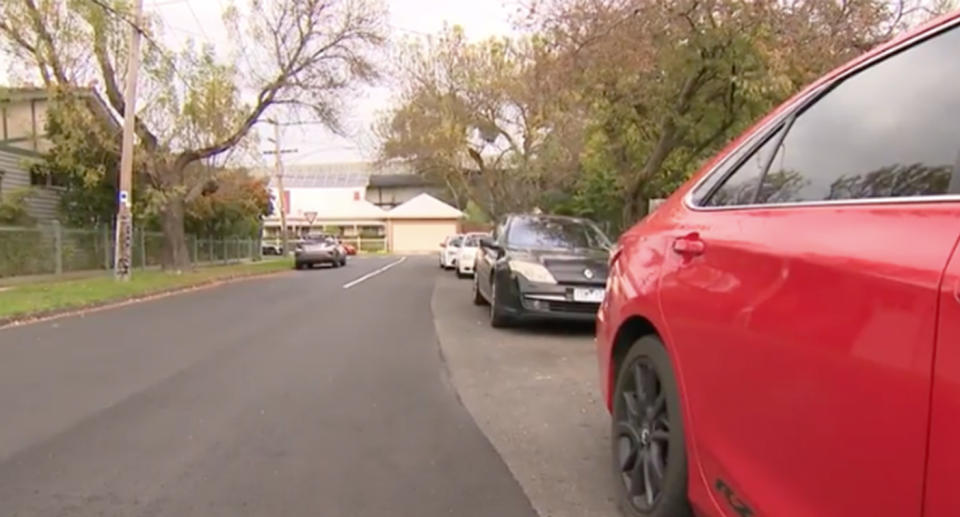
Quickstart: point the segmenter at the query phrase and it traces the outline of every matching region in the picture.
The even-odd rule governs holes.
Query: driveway
[[[587,517],[620,515],[615,504],[609,445],[609,418],[600,396],[592,327],[546,324],[503,330],[490,328],[487,307],[473,306],[470,280],[457,280],[452,273],[437,278],[432,303],[438,337],[455,385],[465,405],[513,472],[541,517]]]
[[[0,514],[6,516],[288,516],[533,517],[535,511],[503,461],[458,400],[440,357],[430,306],[438,271],[434,258],[408,259],[377,275],[367,276],[397,260],[389,257],[352,260],[346,268],[292,272],[279,277],[252,280],[103,311],[0,330]],[[574,449],[593,454],[603,449],[586,427],[571,434],[558,427],[556,440],[542,441],[556,418],[527,428],[544,468],[552,467],[548,453],[563,435],[581,441],[553,453],[565,456]],[[571,402],[550,407],[589,421],[598,411],[586,384],[571,391]],[[567,360],[579,362],[584,335],[565,343],[579,352]],[[567,375],[558,359],[547,375]],[[532,379],[517,391],[525,393],[538,384]]]

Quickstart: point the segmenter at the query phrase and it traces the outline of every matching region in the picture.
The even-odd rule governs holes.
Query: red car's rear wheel
[[[691,515],[687,499],[687,469],[679,395],[671,362],[660,340],[654,336],[645,336],[633,344],[622,364],[616,382],[613,405],[613,446],[614,468],[619,484],[620,505],[627,515],[649,517],[677,517]]]

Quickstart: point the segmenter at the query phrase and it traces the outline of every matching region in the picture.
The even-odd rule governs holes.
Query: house
[[[47,175],[31,174],[30,169],[31,163],[42,159],[42,154],[50,149],[50,143],[46,136],[47,111],[51,101],[51,93],[45,88],[0,88],[0,195],[26,188],[32,188],[27,207],[28,214],[41,221],[56,218],[61,188],[58,178]],[[93,89],[79,90],[79,95],[87,95],[96,100],[96,105],[106,113],[119,132],[120,125],[116,116]]]
[[[419,253],[435,251],[447,236],[459,233],[460,221],[464,216],[463,212],[435,198],[427,193],[422,193],[386,213],[388,224],[388,246],[391,251],[399,253]]]

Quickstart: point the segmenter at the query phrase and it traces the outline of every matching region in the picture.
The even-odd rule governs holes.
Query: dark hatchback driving
[[[603,299],[607,276],[610,241],[598,227],[589,220],[571,217],[542,215],[509,215],[499,221],[492,237],[481,240],[481,250],[477,257],[473,296],[475,304],[490,304],[490,324],[496,327],[505,326],[522,319],[562,319],[592,321]]]

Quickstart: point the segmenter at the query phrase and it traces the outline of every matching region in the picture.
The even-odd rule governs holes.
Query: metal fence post
[[[52,220],[51,224],[53,232],[54,242],[54,271],[56,275],[62,275],[63,271],[63,253],[62,230],[59,220]]]
[[[192,245],[193,253],[191,259],[194,264],[199,263],[198,244],[198,238],[196,235],[192,235]]]
[[[208,248],[209,260],[211,263],[214,262],[215,258],[214,253],[214,246],[213,239],[208,237]]]
[[[104,269],[109,271],[112,267],[111,253],[112,245],[112,241],[110,238],[110,228],[109,224],[104,223],[102,233],[104,252]]]
[[[146,269],[148,261],[147,260],[146,248],[145,237],[146,233],[142,227],[139,231],[139,244],[141,259],[141,268]]]
[[[222,238],[223,248],[223,262],[226,264],[228,261],[228,239],[224,238],[223,240]]]

